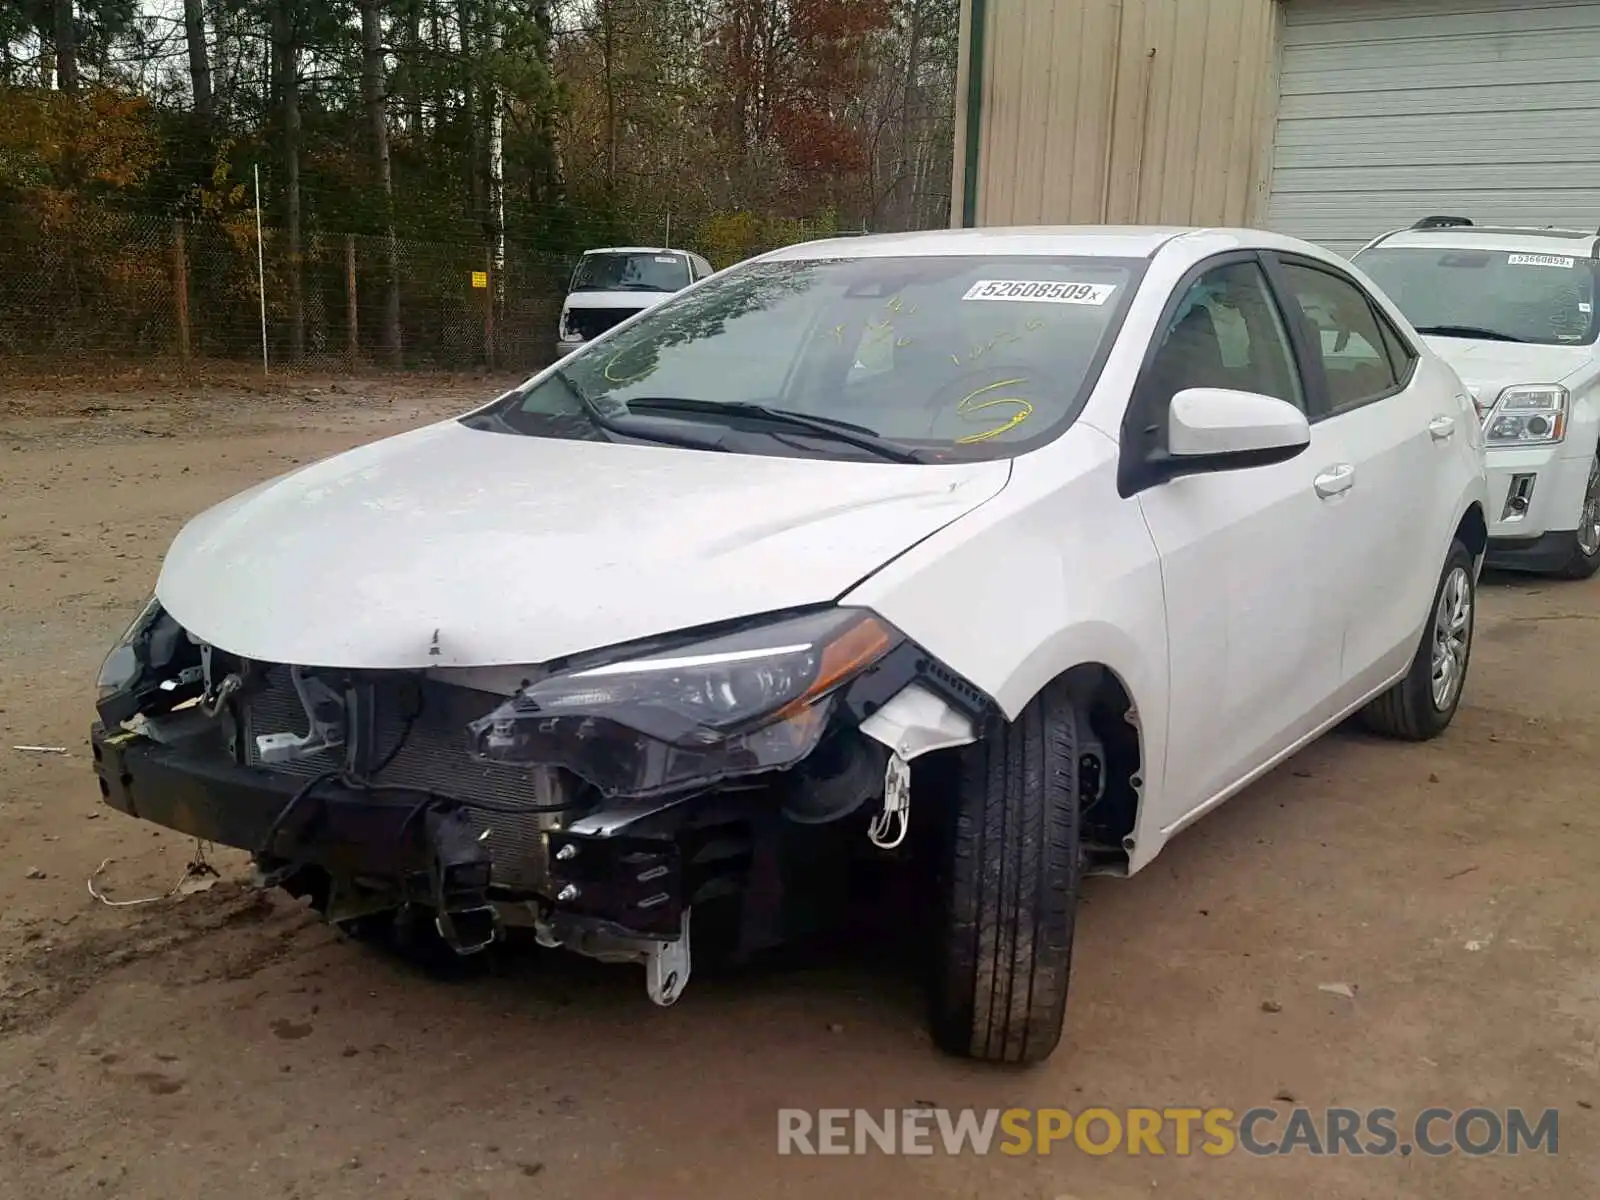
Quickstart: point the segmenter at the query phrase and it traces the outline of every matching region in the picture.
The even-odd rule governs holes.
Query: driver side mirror
[[[1180,390],[1172,398],[1167,408],[1165,447],[1124,454],[1118,462],[1118,495],[1127,498],[1180,477],[1265,466],[1291,460],[1310,446],[1310,427],[1306,416],[1296,405],[1267,395],[1224,388],[1197,387]],[[1153,424],[1142,430],[1142,440],[1160,432]]]
[[[1169,478],[1181,475],[1256,467],[1287,461],[1304,451],[1310,445],[1310,429],[1306,415],[1294,405],[1280,399],[1252,392],[1215,388],[1190,388],[1177,392],[1169,407],[1166,465],[1163,473]]]

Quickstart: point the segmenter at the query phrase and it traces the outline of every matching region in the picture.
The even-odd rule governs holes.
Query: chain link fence
[[[258,228],[253,212],[216,219],[168,219],[77,202],[60,209],[0,205],[0,375],[58,374],[124,366],[265,368],[268,374],[478,369],[532,370],[551,360],[561,304],[575,259],[508,244],[498,273],[489,246],[315,231],[306,234],[296,252],[283,228]],[[842,228],[829,219],[785,220],[734,212],[712,216],[682,242],[722,266],[782,244],[866,231],[864,227]]]
[[[49,372],[107,363],[264,365],[270,372],[399,369],[527,368],[539,365],[549,356],[571,260],[509,246],[498,280],[486,246],[326,233],[309,234],[295,254],[283,229],[263,228],[259,241],[253,217],[219,221],[177,221],[78,206],[67,221],[34,211],[0,209],[0,372]]]

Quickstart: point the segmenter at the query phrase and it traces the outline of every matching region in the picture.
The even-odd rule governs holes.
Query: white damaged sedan
[[[943,232],[810,243],[769,254],[692,285],[476,411],[350,451],[254,487],[194,519],[173,542],[150,600],[102,668],[93,746],[103,798],[122,813],[254,853],[261,874],[349,929],[418,930],[470,954],[520,924],[544,944],[644,966],[651,999],[670,1005],[690,978],[690,939],[745,954],[814,928],[818,912],[850,913],[845,869],[856,857],[903,859],[935,894],[929,951],[935,1037],[950,1052],[1006,1062],[1046,1058],[1062,1037],[1079,878],[1140,871],[1171,836],[1350,714],[1402,739],[1437,736],[1461,702],[1486,536],[1483,432],[1460,381],[1359,271],[1305,242],[1249,231],[1079,228]],[[1384,351],[1376,363],[1331,353],[1355,335]]]

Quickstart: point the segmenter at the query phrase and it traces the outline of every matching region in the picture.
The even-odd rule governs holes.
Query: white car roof
[[[1384,236],[1367,248],[1412,248],[1467,249],[1538,253],[1580,258],[1593,258],[1600,247],[1600,231],[1590,231],[1548,228],[1484,226],[1455,226],[1443,228],[1402,230]]]
[[[937,230],[828,239],[787,246],[760,257],[766,261],[782,261],[919,256],[995,255],[1151,258],[1159,251],[1198,261],[1211,255],[1237,249],[1276,249],[1343,265],[1347,261],[1318,246],[1290,237],[1261,230],[1170,226],[1023,226]]]
[[[608,247],[591,249],[584,252],[584,256],[604,254],[689,254],[685,250],[673,248],[627,246],[629,247]]]

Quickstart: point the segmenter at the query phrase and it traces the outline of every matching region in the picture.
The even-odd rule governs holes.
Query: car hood
[[[533,437],[473,430],[451,420],[365,446],[256,486],[194,518],[173,541],[158,578],[157,598],[198,639],[246,658],[318,666],[383,669],[530,664],[683,628],[833,600],[903,551],[1000,493],[1009,477],[1008,462],[925,465],[828,461]]]
[[[658,305],[677,293],[629,290],[625,291],[582,291],[569,294],[564,303],[566,310],[613,310],[620,309],[644,311]]]
[[[1537,345],[1430,336],[1423,336],[1426,344],[1455,369],[1475,399],[1486,405],[1492,404],[1504,387],[1522,384],[1552,384],[1561,382],[1586,366],[1592,356],[1592,348],[1583,346]]]

